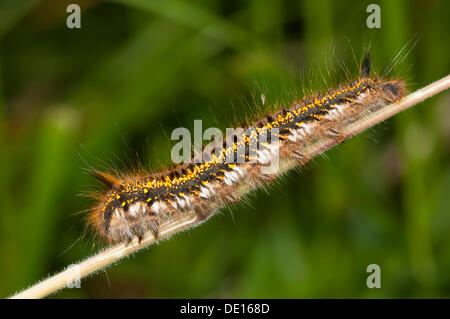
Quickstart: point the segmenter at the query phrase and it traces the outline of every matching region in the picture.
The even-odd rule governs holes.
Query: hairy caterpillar
[[[97,171],[92,172],[106,187],[105,193],[98,197],[98,203],[88,216],[89,223],[98,234],[110,242],[129,242],[136,237],[140,240],[148,231],[158,237],[158,225],[171,220],[176,220],[188,212],[195,211],[200,222],[207,219],[214,211],[232,202],[240,200],[243,194],[264,184],[269,183],[285,171],[297,165],[304,165],[313,155],[307,148],[318,141],[326,141],[327,148],[350,137],[342,132],[345,127],[402,98],[406,93],[404,81],[398,80],[388,80],[370,76],[370,58],[368,53],[361,64],[359,78],[334,90],[292,103],[288,109],[284,108],[257,121],[248,127],[243,136],[236,140],[236,136],[226,136],[224,145],[218,153],[208,148],[203,150],[204,162],[183,164],[169,170],[153,174],[140,174],[136,176],[115,176]],[[273,161],[275,156],[279,159],[280,169],[273,171],[267,170],[267,165]]]

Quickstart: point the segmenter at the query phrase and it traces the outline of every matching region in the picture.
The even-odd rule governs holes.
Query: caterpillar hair
[[[105,185],[106,191],[99,199],[97,206],[90,212],[89,223],[96,233],[110,242],[129,242],[136,236],[140,241],[147,232],[152,232],[157,237],[160,224],[180,220],[186,212],[194,211],[200,221],[207,219],[219,208],[240,200],[245,193],[262,185],[270,183],[289,168],[307,163],[313,155],[310,150],[310,146],[320,142],[330,147],[343,141],[348,137],[344,132],[346,127],[378,110],[399,100],[404,96],[406,91],[404,81],[395,79],[391,80],[370,76],[371,63],[369,53],[367,53],[360,67],[360,77],[349,83],[330,90],[325,94],[320,93],[300,101],[295,101],[287,108],[283,108],[256,121],[238,138],[234,135],[227,135],[219,153],[213,152],[217,147],[205,148],[202,153],[204,160],[200,163],[190,162],[159,173],[119,176],[114,176],[98,171],[92,173]],[[279,169],[274,170],[267,169],[276,159],[279,163]]]

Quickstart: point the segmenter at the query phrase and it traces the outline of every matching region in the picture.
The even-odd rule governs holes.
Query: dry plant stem
[[[53,276],[38,283],[24,291],[10,298],[42,298],[60,289],[65,287],[78,277],[83,278],[135,252],[175,233],[189,228],[198,222],[197,216],[192,211],[192,214],[186,214],[185,218],[175,223],[171,223],[160,225],[160,232],[157,240],[151,232],[147,233],[139,244],[136,240],[129,244],[121,243],[104,250],[75,265],[70,266],[65,270]]]
[[[125,257],[162,239],[167,238],[176,233],[190,228],[203,222],[193,211],[187,213],[179,220],[160,225],[160,230],[158,238],[155,238],[151,232],[145,235],[142,241],[138,243],[137,239],[128,244],[121,243],[101,251],[85,260],[49,278],[44,280],[25,290],[11,297],[12,298],[41,298],[53,293],[65,287],[69,284],[76,278],[83,278],[112,264]],[[405,97],[400,101],[373,113],[369,116],[346,127],[342,133],[344,140],[365,130],[412,106],[413,106],[434,95],[449,88],[450,86],[450,75],[447,76]],[[308,158],[312,158],[338,143],[335,139],[325,139],[309,146],[305,151]],[[299,162],[292,160],[280,162],[280,175],[296,166]],[[243,194],[252,190],[247,187],[243,186],[238,191]]]

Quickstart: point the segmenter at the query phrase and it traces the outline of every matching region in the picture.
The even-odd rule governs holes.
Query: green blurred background
[[[203,128],[235,126],[258,105],[260,92],[266,94],[268,104],[290,101],[295,92],[323,87],[322,74],[330,85],[345,77],[341,63],[353,71],[357,68],[351,49],[359,59],[370,42],[375,69],[383,70],[404,45],[418,40],[404,62],[398,65],[395,72],[407,80],[411,91],[449,74],[449,1],[377,1],[381,8],[381,29],[368,29],[366,7],[374,1],[249,1],[211,0],[185,1],[159,0],[75,1],[81,6],[81,29],[66,28],[66,6],[73,1],[1,0],[0,5],[0,237],[0,296],[7,296],[97,251],[90,233],[77,241],[84,231],[82,211],[93,203],[80,195],[99,186],[83,169],[92,166],[103,169],[105,163],[127,168],[136,157],[153,170],[170,163],[170,131],[179,126],[192,128],[194,119],[203,119]],[[387,297],[450,297],[450,96],[447,91],[316,158],[299,172],[293,172],[267,192],[257,191],[248,204],[241,203],[223,211],[198,228],[175,236],[81,282],[81,289],[66,289],[52,296],[58,298],[139,297],[160,298],[183,297],[364,298]],[[373,262],[381,266],[381,289],[366,288],[366,267]]]

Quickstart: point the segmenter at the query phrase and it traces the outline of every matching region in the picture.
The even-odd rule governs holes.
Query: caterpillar
[[[288,170],[299,165],[305,165],[315,154],[308,150],[310,146],[320,141],[329,147],[342,142],[351,136],[344,133],[344,128],[378,110],[398,101],[406,94],[405,83],[398,79],[385,79],[371,75],[370,56],[367,52],[360,66],[359,77],[353,81],[330,90],[325,94],[318,93],[302,100],[292,102],[288,108],[283,107],[248,126],[241,136],[227,135],[218,151],[217,144],[203,149],[201,155],[204,160],[199,163],[193,161],[156,173],[141,173],[131,176],[114,176],[108,173],[92,170],[93,175],[105,185],[105,190],[97,199],[97,203],[88,215],[88,223],[100,237],[112,243],[130,242],[137,237],[140,241],[147,232],[152,232],[156,239],[159,225],[165,222],[178,219],[188,212],[195,212],[200,222],[204,221],[221,207],[240,200],[247,192],[269,183]],[[279,166],[276,170],[267,169],[274,160],[278,160]]]

